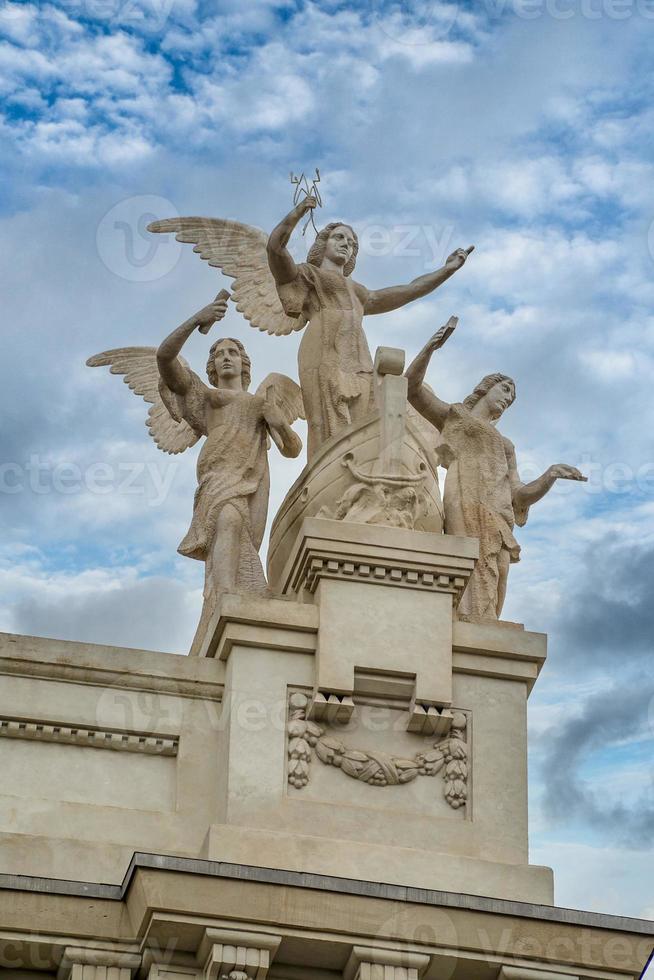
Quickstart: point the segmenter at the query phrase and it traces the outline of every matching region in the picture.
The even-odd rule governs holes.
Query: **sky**
[[[404,282],[439,266],[454,247],[477,246],[465,267],[430,297],[400,311],[365,321],[370,345],[402,346],[410,358],[452,313],[460,317],[457,333],[433,359],[427,380],[445,400],[458,401],[489,371],[513,376],[518,396],[499,426],[514,442],[524,480],[558,461],[580,466],[588,484],[558,484],[519,532],[523,560],[511,570],[505,618],[549,634],[549,659],[530,700],[530,860],[554,867],[557,905],[654,918],[654,574],[654,160],[654,0],[414,0],[321,0],[60,0],[0,4],[0,267],[4,316],[0,410],[0,630],[185,653],[200,611],[203,567],[175,553],[190,520],[196,450],[171,458],[159,452],[144,428],[145,406],[107,372],[85,368],[87,356],[112,347],[155,344],[229,283],[184,246],[146,233],[149,219],[188,214],[233,218],[269,230],[292,206],[291,173],[321,171],[321,221],[350,221],[361,239],[356,278],[372,288]],[[252,358],[254,385],[273,369],[295,376],[298,335],[276,339],[256,332],[232,309],[220,330],[243,340]],[[271,517],[302,467],[272,452]],[[207,338],[195,335],[186,354],[199,372],[206,358]],[[297,232],[292,247],[301,259],[312,238]]]

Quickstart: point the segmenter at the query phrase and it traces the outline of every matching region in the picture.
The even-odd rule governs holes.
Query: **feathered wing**
[[[264,400],[273,404],[280,413],[287,424],[292,425],[298,418],[305,419],[305,414],[301,389],[297,383],[287,376],[277,373],[271,373],[266,376],[257,389],[256,395],[264,398]]]
[[[112,374],[123,375],[123,380],[129,388],[151,405],[146,422],[149,433],[159,448],[166,453],[175,454],[181,453],[195,444],[202,434],[178,416],[174,417],[162,398],[160,384],[161,384],[156,355],[157,347],[127,347],[107,351],[94,355],[87,360],[87,367],[108,366]],[[190,372],[190,367],[182,357],[178,358]]]
[[[284,312],[268,262],[266,251],[268,236],[262,230],[228,219],[193,217],[181,217],[155,221],[148,226],[148,231],[156,233],[176,233],[176,241],[194,244],[194,251],[212,266],[218,268],[228,277],[233,279],[232,292],[236,307],[254,327],[273,335],[286,335],[305,326],[306,318],[291,318]]]

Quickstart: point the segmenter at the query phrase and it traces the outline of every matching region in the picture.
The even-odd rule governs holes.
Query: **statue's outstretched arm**
[[[557,479],[564,479],[582,482],[586,483],[587,479],[576,467],[566,464],[553,464],[540,477],[527,484],[521,484],[512,492],[514,508],[524,510],[544,497],[554,485]]]
[[[417,411],[440,431],[444,424],[450,409],[450,404],[441,400],[424,384],[424,379],[431,357],[436,350],[440,349],[456,328],[458,321],[457,317],[451,317],[445,325],[438,330],[412,362],[405,373],[408,383],[408,400]]]
[[[287,248],[292,232],[305,214],[318,205],[315,198],[307,196],[275,227],[268,238],[267,249],[268,261],[270,269],[277,285],[282,285],[294,281],[297,276],[297,267]]]
[[[197,327],[204,328],[204,333],[214,323],[223,318],[227,309],[227,299],[217,297],[214,301],[203,308],[174,330],[161,344],[157,350],[157,362],[161,378],[169,389],[175,393],[181,395],[187,392],[191,384],[191,371],[177,358],[184,344]]]
[[[408,284],[389,287],[377,290],[370,291],[364,309],[364,314],[376,314],[388,312],[401,307],[415,300],[426,296],[448,279],[463,265],[475,246],[471,246],[467,249],[458,249],[448,257],[444,266],[434,272],[418,277]]]

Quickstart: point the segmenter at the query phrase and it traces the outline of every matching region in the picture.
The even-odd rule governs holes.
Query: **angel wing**
[[[161,382],[156,357],[157,347],[127,347],[107,351],[94,355],[87,360],[87,367],[109,366],[111,373],[123,375],[123,381],[138,395],[142,396],[144,401],[151,404],[146,422],[149,433],[161,450],[170,454],[178,454],[193,446],[202,435],[181,418],[176,408],[175,397]],[[181,356],[179,360],[190,370],[186,361]]]
[[[148,227],[149,232],[160,233],[176,232],[176,241],[195,244],[194,250],[200,257],[232,279],[232,295],[237,308],[254,327],[273,335],[286,335],[305,326],[307,320],[302,316],[295,318],[289,317],[283,310],[268,263],[266,251],[268,237],[264,231],[232,220],[216,218],[181,217],[154,221]]]
[[[266,376],[257,389],[256,395],[264,398],[264,400],[273,404],[289,426],[299,418],[305,419],[305,415],[301,388],[297,383],[287,376],[277,373],[271,373]]]

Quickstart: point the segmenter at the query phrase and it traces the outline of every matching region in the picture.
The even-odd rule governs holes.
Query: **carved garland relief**
[[[468,749],[466,733],[467,719],[463,712],[454,712],[449,734],[435,741],[432,748],[418,753],[412,758],[401,758],[382,752],[349,748],[339,737],[327,734],[322,727],[306,718],[309,699],[303,692],[292,692],[289,699],[288,744],[288,783],[296,789],[301,789],[309,783],[310,769],[314,753],[320,762],[340,769],[348,776],[372,786],[386,786],[408,783],[421,776],[442,776],[444,800],[455,810],[465,806],[468,794]]]

